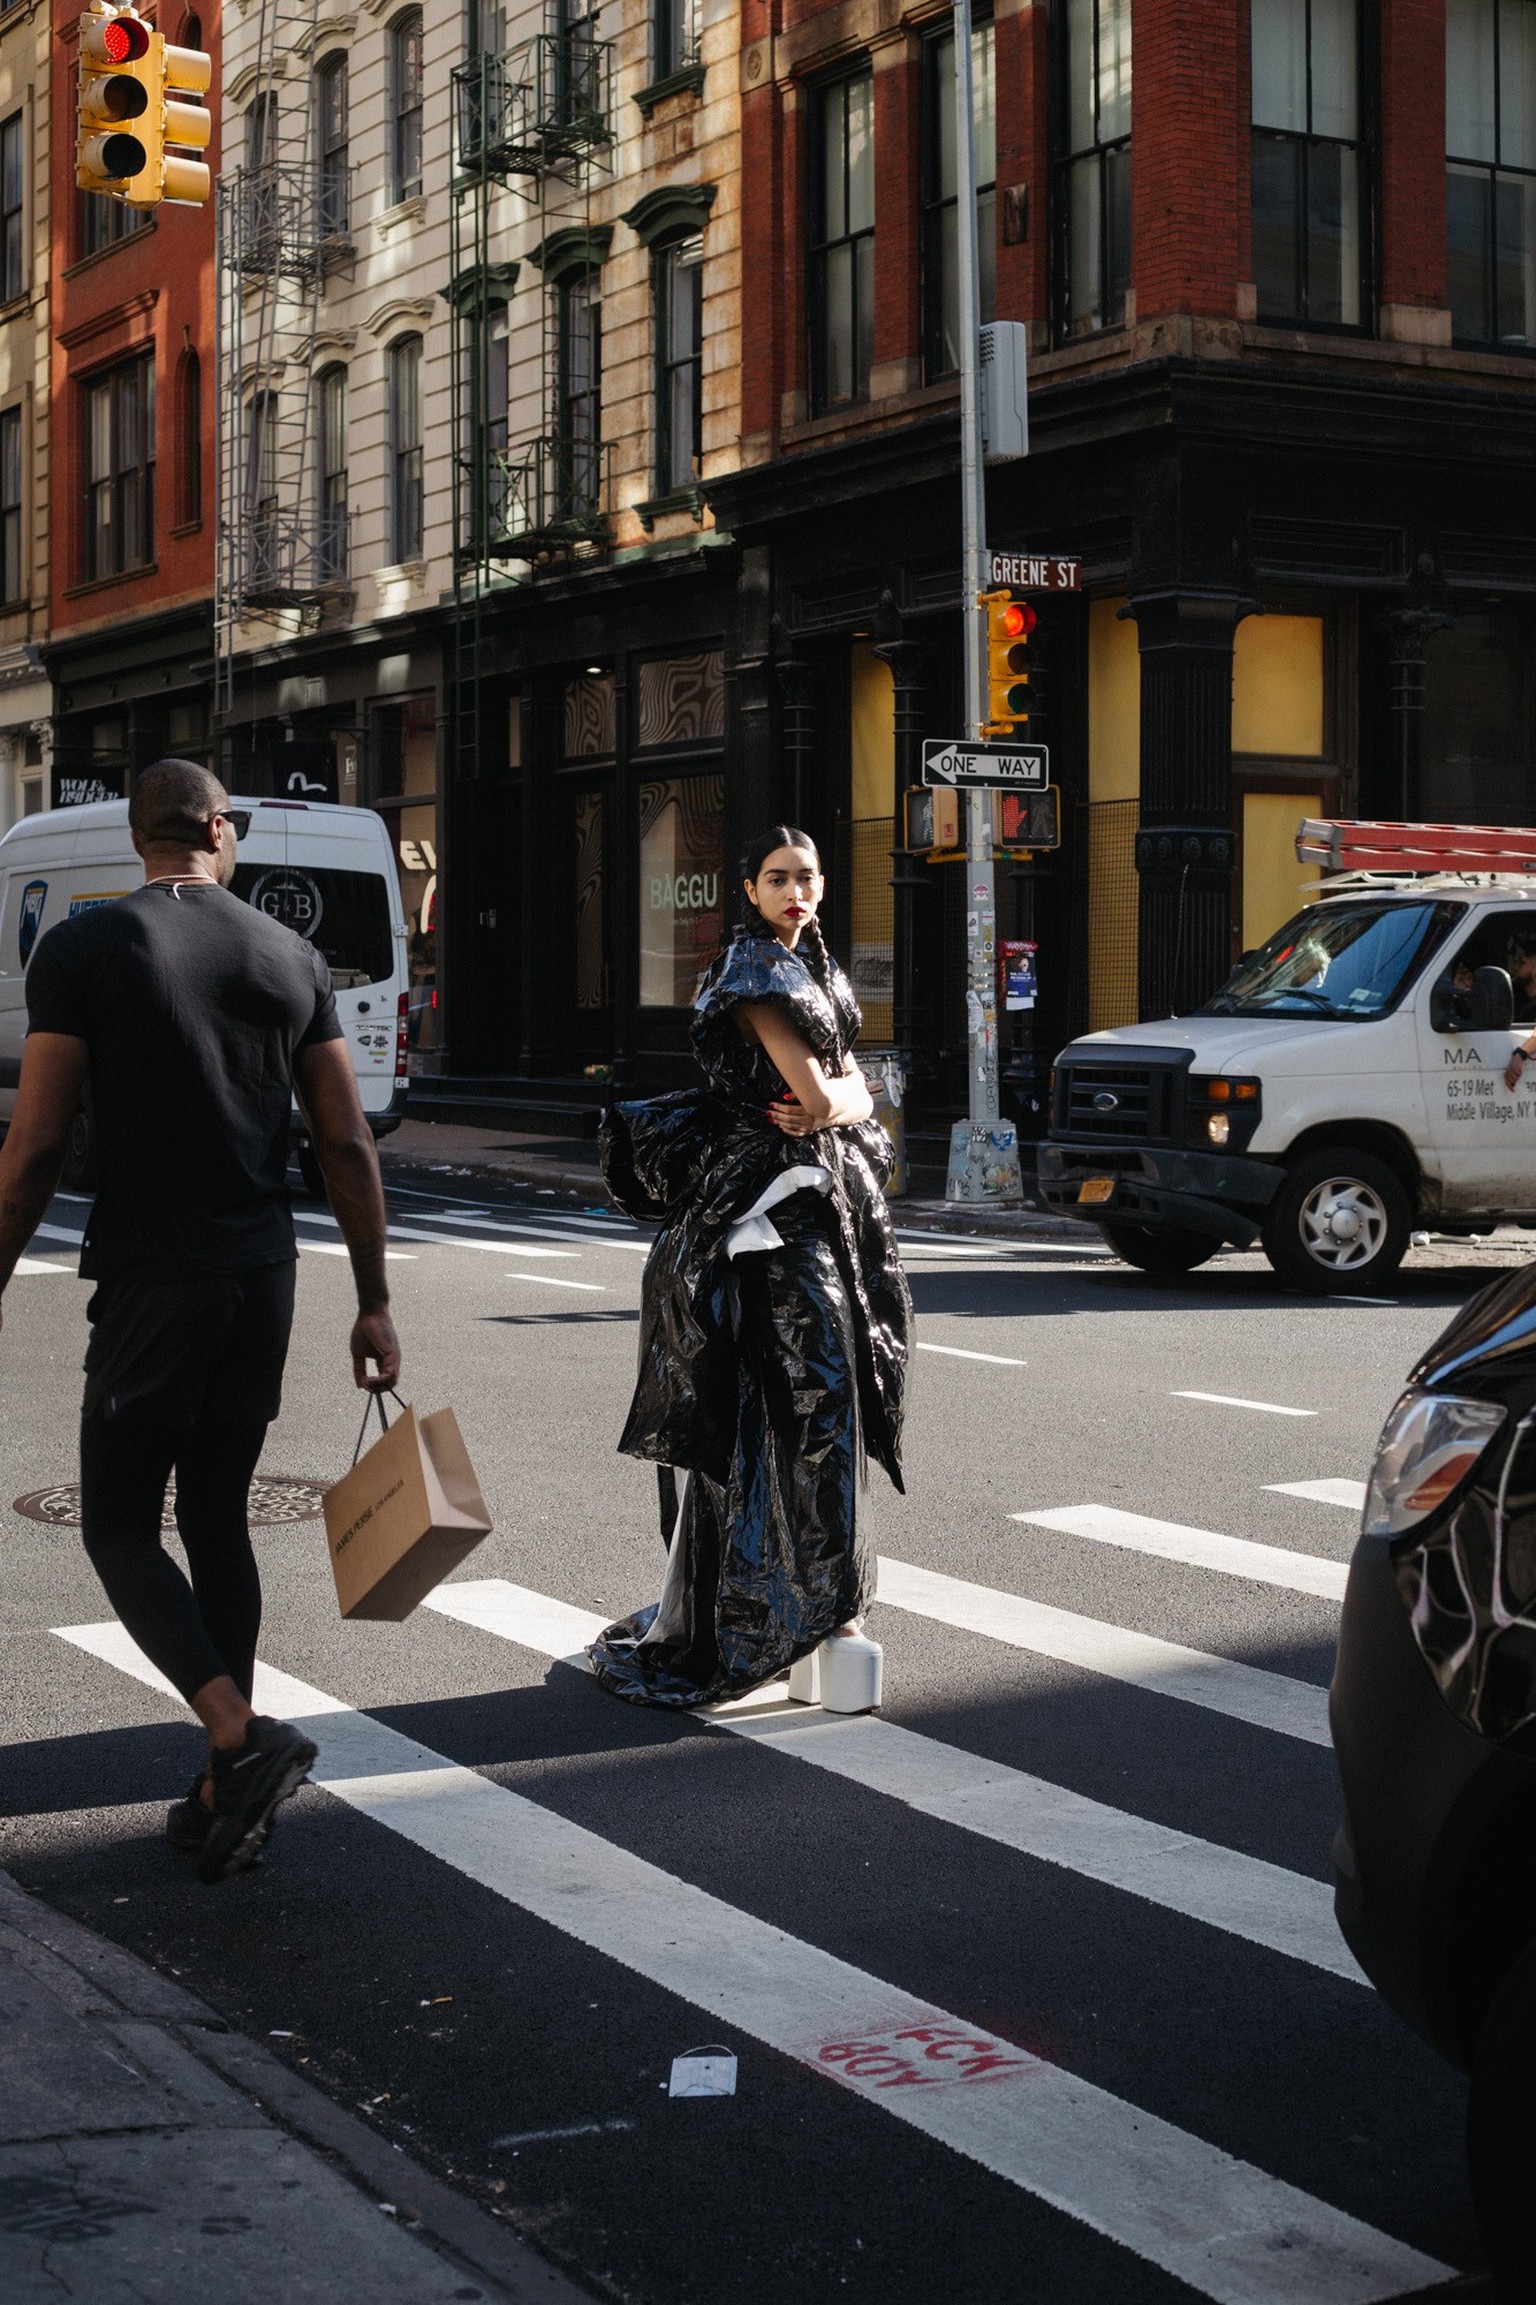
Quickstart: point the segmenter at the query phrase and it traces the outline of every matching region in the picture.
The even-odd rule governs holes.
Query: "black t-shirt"
[[[89,1045],[99,1184],[79,1268],[87,1278],[110,1278],[232,1271],[292,1260],[296,1253],[286,1185],[293,1065],[298,1050],[341,1036],[326,963],[301,937],[213,883],[178,886],[155,884],[57,925],[37,944],[26,982],[30,1029],[79,1037]]]

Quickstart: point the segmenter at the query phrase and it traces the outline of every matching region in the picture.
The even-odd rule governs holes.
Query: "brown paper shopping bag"
[[[394,1424],[389,1426],[381,1397],[375,1393],[383,1434],[324,1497],[324,1510],[329,1550],[342,1617],[401,1621],[490,1533],[491,1521],[451,1407],[423,1417],[404,1403]]]

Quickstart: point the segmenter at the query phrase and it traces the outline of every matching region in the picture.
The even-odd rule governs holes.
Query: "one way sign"
[[[943,740],[926,740],[923,747],[923,779],[924,785],[967,788],[1004,788],[1020,790],[1044,790],[1049,784],[1048,749],[1043,745],[1023,746],[989,745]]]

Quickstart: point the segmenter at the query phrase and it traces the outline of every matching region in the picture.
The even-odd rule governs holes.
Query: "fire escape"
[[[563,12],[560,30],[532,37],[506,52],[480,54],[452,75],[453,147],[451,257],[455,635],[452,726],[456,770],[472,779],[479,759],[483,608],[488,595],[519,579],[596,559],[609,542],[609,453],[601,438],[595,340],[580,324],[595,302],[598,255],[591,222],[591,191],[611,152],[612,43],[596,36],[596,14]],[[513,221],[504,196],[509,195],[538,221],[536,319],[524,322],[528,296],[511,303],[519,267],[494,255]],[[550,252],[558,247],[566,261],[552,274]]]
[[[325,608],[348,597],[348,514],[344,495],[328,489],[321,465],[322,404],[312,382],[326,279],[352,263],[352,189],[344,152],[328,158],[318,110],[323,91],[312,70],[305,77],[303,103],[282,103],[287,54],[306,45],[312,62],[319,0],[298,7],[262,0],[256,24],[254,91],[245,109],[245,164],[222,177],[216,191],[219,324],[219,480],[215,712],[229,714],[235,650],[246,627],[263,622],[288,633],[313,629]]]

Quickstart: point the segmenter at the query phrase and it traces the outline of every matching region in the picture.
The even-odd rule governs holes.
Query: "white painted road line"
[[[929,1234],[897,1231],[896,1237],[903,1250],[921,1248],[934,1254],[964,1257],[995,1254],[999,1252],[1086,1258],[1107,1262],[1118,1262],[1106,1249],[1054,1241],[1006,1241],[978,1239],[961,1243],[950,1240],[942,1241]]]
[[[85,1238],[84,1232],[62,1227],[49,1222],[41,1222],[34,1229],[34,1236],[62,1242],[77,1247],[83,1245]]]
[[[1224,1396],[1205,1391],[1173,1391],[1169,1396],[1290,1417],[1309,1418],[1318,1415],[1317,1411],[1233,1396]]]
[[[501,1256],[520,1255],[541,1259],[574,1261],[580,1257],[580,1250],[532,1246],[524,1242],[482,1239],[428,1231],[419,1226],[390,1223],[388,1237],[491,1253]]]
[[[589,1293],[607,1293],[605,1285],[579,1282],[545,1274],[507,1270],[502,1277],[511,1280],[536,1283]]]
[[[278,1671],[257,1666],[258,1707],[311,1728],[322,1746],[314,1777],[336,1798],[518,1908],[963,2155],[1167,2272],[1218,2305],[1371,2305],[1454,2277],[1447,2267],[1098,2087],[737,1908]],[[58,1636],[155,1688],[167,1686],[117,1623],[58,1628]]]
[[[476,1218],[422,1212],[423,1220],[439,1222],[446,1225],[475,1224],[483,1231],[501,1233],[533,1239],[570,1243],[580,1247],[603,1247],[649,1256],[651,1242],[631,1237],[608,1237],[597,1229],[579,1232],[570,1229],[556,1230],[549,1227],[480,1217]]]
[[[1163,1696],[1190,1703],[1261,1728],[1324,1747],[1330,1744],[1325,1689],[882,1556],[879,1562],[878,1601]]]
[[[1358,1513],[1363,1509],[1368,1486],[1363,1482],[1342,1478],[1325,1478],[1293,1483],[1265,1484],[1270,1492],[1337,1506]]]
[[[1357,1983],[1365,1981],[1338,1932],[1330,1886],[1086,1798],[1057,1785],[871,1716],[841,1717],[786,1702],[782,1682],[759,1692],[775,1709],[718,1707],[701,1716],[719,1728],[863,1786],[930,1817]],[[425,1606],[524,1648],[590,1670],[582,1650],[604,1627],[604,1619],[502,1579],[449,1582],[427,1596]]]
[[[974,1361],[1017,1367],[1029,1365],[1024,1360],[977,1351],[945,1346],[921,1340],[916,1345],[917,1350]]]
[[[1334,1601],[1343,1601],[1348,1564],[1092,1504],[1007,1516],[1014,1521]]]
[[[24,1277],[41,1274],[69,1272],[72,1268],[23,1255],[18,1258],[13,1269],[15,1276]]]
[[[343,1244],[300,1239],[298,1245],[302,1250],[346,1259],[351,1253]],[[414,1253],[385,1249],[386,1261],[418,1261]]]

